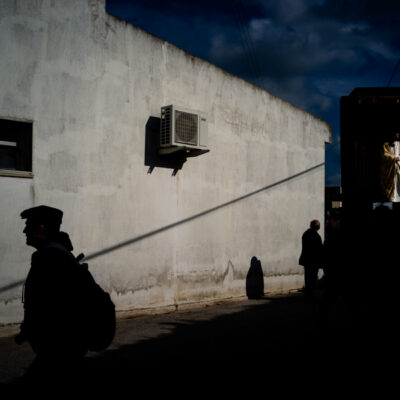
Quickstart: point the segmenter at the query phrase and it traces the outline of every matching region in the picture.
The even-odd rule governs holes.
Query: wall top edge
[[[324,124],[326,124],[329,130],[331,130],[331,124],[317,116],[286,100],[281,98],[265,89],[258,86],[249,81],[234,74],[192,53],[166,40],[161,38],[156,35],[121,18],[110,13],[105,9],[106,15],[116,23],[121,24],[128,26],[132,29],[139,31],[147,35],[153,40],[165,45],[170,46],[175,49],[181,52],[186,56],[206,64],[219,71],[225,75],[236,80],[244,82],[247,86],[251,87],[255,90],[259,91],[268,95],[275,99],[280,101],[301,112],[308,115]],[[100,0],[104,3],[105,3],[105,0]],[[329,136],[331,137],[331,133]]]

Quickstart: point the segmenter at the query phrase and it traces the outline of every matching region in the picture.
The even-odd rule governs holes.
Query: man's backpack
[[[64,246],[57,242],[51,242],[46,245],[47,248],[54,248],[66,253],[70,261],[70,268],[74,268],[74,288],[73,292],[74,296],[75,316],[80,339],[86,348],[90,351],[101,351],[106,349],[111,343],[115,335],[116,325],[116,317],[115,306],[111,299],[110,295],[101,288],[96,282],[88,268],[88,264],[83,262],[84,253],[76,257]]]
[[[96,282],[93,277],[88,268],[88,264],[79,262],[85,257],[81,253],[76,259],[80,269],[79,272],[83,289],[83,305],[86,316],[85,328],[88,346],[88,350],[93,351],[101,351],[107,348],[111,343],[115,335],[116,325],[116,319],[115,306],[112,301],[109,294],[102,289]]]

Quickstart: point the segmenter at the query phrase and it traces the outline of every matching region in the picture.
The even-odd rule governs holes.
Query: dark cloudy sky
[[[339,106],[340,96],[347,95],[357,86],[387,86],[400,55],[400,0],[168,0],[107,0],[107,11],[175,45],[261,87],[303,109],[323,119],[332,125],[333,143],[326,146],[326,185],[340,185],[340,155],[339,150],[340,130],[340,113]],[[391,86],[400,86],[400,67],[391,82]]]

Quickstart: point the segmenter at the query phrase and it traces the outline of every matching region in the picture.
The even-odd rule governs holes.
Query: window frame
[[[32,158],[33,148],[33,121],[21,119],[0,117],[0,145],[4,148],[10,147],[15,147],[15,168],[0,167],[0,176],[18,177],[25,178],[33,178]]]

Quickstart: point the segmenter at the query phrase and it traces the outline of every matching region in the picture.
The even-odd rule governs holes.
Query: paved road
[[[201,308],[158,315],[152,315],[119,320],[115,340],[107,351],[89,355],[85,361],[85,375],[99,386],[156,386],[162,382],[169,384],[191,380],[193,385],[202,387],[212,381],[222,387],[227,384],[231,388],[245,376],[249,379],[266,379],[270,384],[276,379],[284,379],[290,382],[296,377],[311,384],[317,380],[327,378],[337,382],[346,377],[354,381],[354,371],[365,371],[369,375],[383,368],[376,363],[381,353],[369,337],[360,337],[360,332],[365,326],[354,328],[354,322],[347,307],[337,304],[326,320],[321,321],[318,302],[306,302],[300,292],[257,300],[247,300],[231,302]],[[32,361],[34,356],[28,345],[17,346],[10,335],[13,331],[2,329],[0,335],[0,369],[0,381],[3,385],[13,381],[24,372],[24,368]]]

